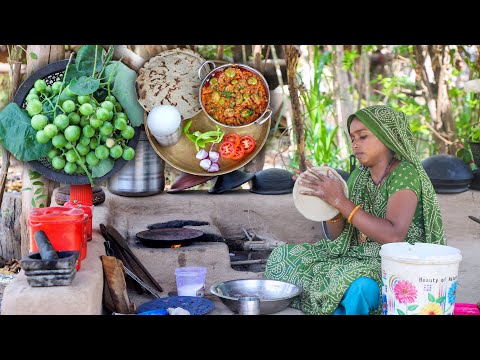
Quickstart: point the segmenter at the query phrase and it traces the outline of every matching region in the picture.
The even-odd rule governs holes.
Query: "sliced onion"
[[[202,159],[206,159],[208,157],[208,153],[203,149],[200,149],[198,153],[196,154],[196,158],[202,160]]]
[[[206,170],[209,172],[215,172],[219,171],[219,167],[218,163],[214,163],[216,162],[212,163],[210,167]]]
[[[218,162],[219,158],[219,153],[215,151],[209,151],[209,157],[212,162]]]
[[[212,164],[211,160],[208,159],[204,159],[200,161],[200,165],[204,170],[208,170]]]

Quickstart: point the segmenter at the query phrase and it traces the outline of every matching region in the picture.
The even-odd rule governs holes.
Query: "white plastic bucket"
[[[382,307],[384,315],[453,315],[456,296],[457,281],[459,264],[462,258],[459,249],[448,246],[424,243],[411,244],[404,242],[383,244],[380,251],[382,274]]]

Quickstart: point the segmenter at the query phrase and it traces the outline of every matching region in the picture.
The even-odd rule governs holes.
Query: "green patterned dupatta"
[[[408,121],[404,113],[383,105],[376,105],[361,109],[354,114],[350,115],[347,121],[347,126],[349,130],[352,119],[357,117],[378,139],[395,153],[395,157],[401,160],[406,160],[413,164],[418,173],[422,192],[422,205],[424,217],[424,228],[425,242],[446,245],[446,238],[444,232],[440,208],[436,194],[432,184],[422,165],[416,152],[413,135],[410,129]],[[355,194],[355,188],[351,191]]]

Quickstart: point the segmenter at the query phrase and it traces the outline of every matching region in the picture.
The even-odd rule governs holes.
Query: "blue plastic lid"
[[[139,313],[136,315],[168,315],[168,313],[167,309],[162,308],[160,309],[151,310]]]

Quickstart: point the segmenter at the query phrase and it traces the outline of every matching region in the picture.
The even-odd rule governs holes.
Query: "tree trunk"
[[[343,45],[337,45],[332,48],[334,59],[331,64],[334,66],[334,80],[335,106],[337,118],[337,123],[340,128],[336,135],[337,143],[340,149],[340,156],[345,159],[348,155],[348,148],[344,138],[342,135],[342,131],[348,134],[347,121],[347,117],[354,112],[354,108],[352,96],[349,90],[351,86],[348,76],[347,71],[342,69],[344,54],[344,49]]]
[[[298,47],[294,45],[284,45],[284,52],[286,55],[287,69],[288,85],[292,108],[294,123],[294,129],[296,137],[296,144],[298,157],[299,167],[301,171],[306,171],[305,141],[305,137],[303,123],[303,118],[301,112],[300,102],[297,89],[296,78],[297,66],[300,54]]]
[[[427,104],[432,122],[434,140],[438,147],[438,153],[443,154],[449,153],[455,155],[457,148],[455,145],[455,124],[452,111],[452,106],[449,97],[447,80],[449,77],[449,50],[447,45],[428,45],[426,49],[421,45],[414,45],[414,54],[420,79],[426,95]],[[429,79],[428,74],[429,72],[433,74],[433,79]],[[430,58],[430,62],[426,62],[427,58],[426,53]]]
[[[266,144],[253,159],[249,163],[244,166],[244,171],[248,173],[254,173],[263,169],[265,161]],[[261,73],[261,57],[262,45],[253,45],[254,67]]]
[[[20,219],[22,210],[22,200],[20,194],[8,193],[4,196],[1,208],[2,212],[0,220],[0,257],[7,259],[20,259],[22,256],[21,245],[21,223]]]
[[[58,61],[65,58],[65,52],[64,45],[27,45],[27,78],[39,69],[49,63]],[[22,208],[20,220],[21,232],[21,256],[29,255],[28,254],[30,250],[29,243],[29,229],[27,225],[27,221],[30,211],[33,207],[32,200],[34,194],[33,191],[22,191]],[[42,176],[34,181],[40,181],[44,183],[44,193],[48,196],[36,202],[37,207],[42,203],[46,207],[50,206],[51,198],[54,188],[60,185]],[[30,179],[29,174],[30,166],[24,162],[23,167],[23,174],[22,176],[23,188],[34,188]],[[31,53],[37,54],[35,59],[28,55]]]

